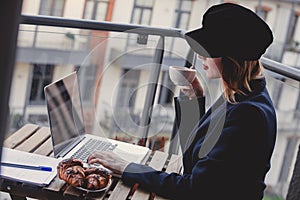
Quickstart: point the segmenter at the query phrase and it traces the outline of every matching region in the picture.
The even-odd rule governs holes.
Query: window
[[[63,16],[64,6],[65,4],[65,0],[41,0],[40,6],[40,10],[39,14],[41,15],[58,16],[60,17]]]
[[[177,0],[177,3],[175,11],[175,15],[174,22],[173,26],[176,28],[179,28],[184,30],[188,29],[189,22],[190,18],[192,5],[192,1],[188,0]]]
[[[176,0],[175,14],[173,18],[173,27],[175,28],[179,28],[183,30],[187,30],[189,26],[189,24],[191,12],[193,1],[189,0]],[[163,83],[161,87],[160,88],[159,100],[159,104],[168,104],[172,103],[173,99],[173,94],[172,89],[173,91],[175,86],[170,80],[168,72],[164,71],[162,75],[163,78],[162,83]],[[169,46],[165,47],[169,50],[167,52],[171,58],[172,54],[176,40],[175,38],[171,38],[169,43],[166,44]]]
[[[32,104],[37,104],[41,105],[45,104],[45,98],[44,91],[44,87],[52,82],[53,72],[54,67],[53,65],[45,64],[34,64],[33,67],[33,75],[32,79],[30,95],[29,99],[29,103]]]
[[[153,0],[135,0],[132,14],[130,23],[133,24],[150,25],[152,12],[153,6]],[[136,43],[138,39],[136,39],[137,35],[135,34],[129,34],[129,36],[127,42],[126,48],[130,46],[134,46]]]
[[[106,20],[106,16],[108,8],[109,0],[87,0],[86,3],[84,14],[83,18],[85,19],[101,21],[105,21]]]
[[[175,13],[175,14],[173,18],[173,27],[175,28],[179,28],[185,30],[187,30],[189,25],[190,17],[191,13],[192,5],[193,2],[190,0],[177,0],[176,4]],[[173,52],[174,46],[174,44],[176,40],[175,38],[171,38],[169,43],[167,43],[167,48],[169,53]]]
[[[124,69],[123,72],[121,83],[122,83],[120,88],[119,89],[120,93],[119,91],[118,97],[119,96],[117,104],[119,105],[117,106],[124,106],[126,107],[133,108],[135,104],[137,88],[138,86],[140,74],[140,70],[128,69]]]
[[[151,18],[153,6],[153,0],[135,0],[133,11],[131,19],[131,23],[134,24],[150,25]]]

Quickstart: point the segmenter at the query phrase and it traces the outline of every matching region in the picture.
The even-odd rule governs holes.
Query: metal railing
[[[272,60],[264,57],[263,58],[262,56],[261,61],[264,67],[265,68],[280,75],[287,77],[299,82],[300,80],[300,70],[292,67]]]
[[[159,35],[167,37],[184,37],[184,31],[180,29],[170,28],[159,28],[148,26],[136,25],[128,24],[124,24],[109,22],[102,22],[90,20],[73,19],[58,17],[46,16],[42,16],[22,15],[20,23],[25,24],[32,25],[36,25],[53,26],[58,27],[77,28],[82,29],[97,30],[115,32],[124,32],[141,34],[150,35]]]
[[[20,23],[22,24],[51,26],[60,27],[74,28],[105,31],[116,32],[121,32],[134,33],[144,35],[157,35],[162,36],[162,40],[164,40],[164,37],[173,37],[184,38],[185,31],[180,29],[170,28],[159,28],[148,26],[136,25],[115,23],[111,22],[102,22],[89,20],[73,19],[64,18],[58,17],[42,16],[22,15]],[[300,70],[292,67],[272,60],[264,57],[260,58],[262,63],[266,69],[287,77],[300,82]]]

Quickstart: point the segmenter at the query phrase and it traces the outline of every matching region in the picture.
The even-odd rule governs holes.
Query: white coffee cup
[[[189,68],[185,67],[174,66],[170,66],[169,69],[169,76],[171,80],[175,85],[180,86],[187,86],[192,83],[196,76],[196,70],[194,69]]]

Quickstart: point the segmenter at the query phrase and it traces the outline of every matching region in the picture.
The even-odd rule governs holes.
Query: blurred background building
[[[89,133],[104,134],[109,137],[129,142],[136,143],[136,134],[146,98],[145,94],[151,77],[151,65],[158,39],[158,36],[138,35],[129,33],[115,33],[102,31],[30,25],[21,24],[19,33],[17,55],[11,91],[10,103],[11,125],[10,133],[14,131],[26,123],[35,123],[48,126],[48,120],[43,89],[46,85],[68,74],[74,70],[78,70],[82,101],[84,108],[85,124]],[[229,1],[210,0],[39,0],[23,0],[22,15],[42,15],[65,18],[115,22],[119,23],[147,25],[157,27],[169,27],[190,30],[201,26],[202,16],[208,7],[215,4]],[[291,176],[299,141],[300,98],[299,84],[271,72],[266,74],[269,85],[269,89],[278,114],[278,138],[274,155],[272,161],[272,167],[267,177],[268,191],[271,196],[284,197],[287,191],[288,183]],[[300,69],[300,23],[298,19],[300,14],[300,5],[298,0],[242,0],[240,1],[230,1],[247,7],[254,11],[269,24],[274,34],[274,42],[266,53],[265,57]],[[160,73],[151,122],[149,130],[149,139],[147,145],[154,149],[169,151],[174,120],[173,97],[179,94],[179,89],[174,86],[168,77],[168,66],[173,65],[184,66],[189,55],[189,47],[183,39],[166,38],[163,64]],[[211,96],[206,103],[208,107],[220,91],[219,83],[215,83],[215,87],[206,88]],[[194,63],[201,77],[201,65],[196,60]]]

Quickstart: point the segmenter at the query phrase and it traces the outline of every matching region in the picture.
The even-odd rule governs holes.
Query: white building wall
[[[69,18],[82,19],[84,10],[85,0],[67,0],[65,4],[64,14],[64,18],[65,17]]]
[[[17,63],[19,64],[15,65],[12,82],[10,96],[9,106],[13,109],[19,110],[17,111],[21,113],[23,112],[23,108],[25,104],[26,100],[26,94],[27,90],[30,71],[30,65],[27,63]]]
[[[115,0],[114,4],[114,8],[113,12],[112,21],[116,22],[117,23],[129,23],[131,18],[132,10],[132,9],[134,5],[134,0],[125,0],[127,1],[121,0]]]
[[[26,107],[25,118],[27,118],[31,115],[47,115],[47,110],[45,106],[43,105],[39,106],[28,106]]]
[[[269,2],[268,4],[267,2],[267,6],[271,8],[271,10],[272,11],[268,12],[266,20],[266,23],[272,28],[270,29],[275,29],[273,28],[277,25],[278,21],[277,18],[278,6],[276,4],[272,3]]]
[[[282,62],[286,64],[294,67],[295,66],[300,66],[300,58],[299,53],[294,52],[290,51],[288,52],[286,52],[283,57],[283,61]]]
[[[278,7],[276,14],[276,22],[274,27],[273,28],[274,42],[281,44],[285,44],[284,43],[286,39],[287,29],[289,24],[290,8],[284,5],[280,5],[280,7]]]
[[[65,76],[66,76],[72,72],[73,70],[74,72],[74,66],[72,65],[56,65],[55,68],[53,76],[53,81],[55,81],[64,77]]]
[[[37,15],[39,11],[40,1],[42,0],[23,0],[22,9],[22,13],[24,14],[33,15]]]
[[[120,80],[121,72],[122,72],[120,67],[115,65],[111,65],[108,67],[106,67],[101,75],[101,86],[99,92],[99,96],[97,104],[96,117],[98,121],[105,121],[107,116],[104,114],[111,114],[114,106],[116,102],[115,103],[118,93],[118,85]]]
[[[293,87],[287,84],[282,83],[284,84],[283,87],[280,100],[279,102],[278,109],[281,111],[294,111],[294,110],[296,107],[297,102],[298,98],[299,89]]]
[[[201,27],[202,25],[202,20],[203,12],[204,14],[208,7],[208,1],[206,0],[202,0],[204,1],[194,1],[192,7],[190,19],[189,26],[189,30],[195,29]]]
[[[153,9],[151,24],[151,25],[161,27],[170,27],[172,26],[175,12],[174,12],[176,4],[175,5],[175,1],[165,0],[161,0],[159,1],[155,1]]]

